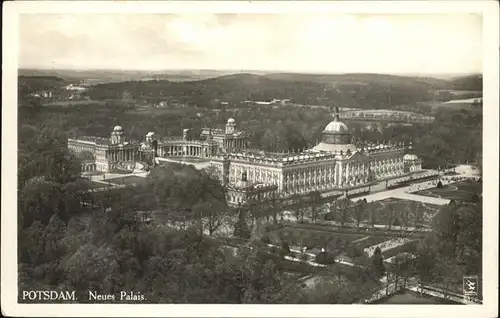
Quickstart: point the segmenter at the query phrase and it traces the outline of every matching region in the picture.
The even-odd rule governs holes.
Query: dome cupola
[[[340,121],[339,114],[339,108],[335,106],[335,112],[333,112],[334,119],[326,126],[322,133],[322,141],[311,150],[316,151],[322,151],[339,153],[341,152],[346,153],[349,149],[351,154],[356,151],[356,147],[351,144],[351,135],[348,128],[344,123]]]
[[[322,133],[323,136],[322,141],[328,144],[350,144],[350,133],[348,127],[344,123],[340,121],[339,114],[339,110],[337,106],[335,109],[335,113],[333,114],[334,118],[325,128]]]

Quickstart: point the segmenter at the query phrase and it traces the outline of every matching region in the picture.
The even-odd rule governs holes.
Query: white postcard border
[[[332,317],[336,316],[349,317],[428,317],[439,316],[462,317],[497,317],[498,285],[498,155],[499,136],[498,123],[499,87],[498,72],[499,68],[498,53],[499,44],[498,35],[499,26],[498,5],[497,1],[397,1],[385,2],[381,1],[351,2],[334,1],[330,2],[239,2],[213,1],[191,2],[127,1],[18,1],[4,3],[3,25],[2,148],[1,285],[1,298],[2,314],[9,316],[99,316],[134,317],[148,316],[207,317]],[[244,13],[321,12],[332,11],[343,13],[412,13],[458,13],[462,12],[481,13],[483,17],[484,120],[483,141],[484,192],[483,245],[483,284],[484,304],[464,306],[458,305],[205,305],[77,304],[58,305],[38,304],[17,304],[17,220],[16,216],[17,198],[16,190],[17,166],[17,102],[18,18],[19,14],[64,13],[134,13],[237,12]]]

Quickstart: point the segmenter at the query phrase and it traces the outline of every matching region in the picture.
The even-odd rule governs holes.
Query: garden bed
[[[385,241],[389,240],[390,238],[382,236],[369,236],[368,238],[362,241],[357,242],[353,243],[358,247],[363,249],[371,246],[376,245]]]
[[[331,240],[340,240],[345,243],[350,243],[350,242],[364,237],[364,235],[349,233],[333,233],[329,231],[325,231],[299,228],[286,228],[269,233],[271,244],[280,245],[285,242],[292,246],[322,247],[326,246]]]

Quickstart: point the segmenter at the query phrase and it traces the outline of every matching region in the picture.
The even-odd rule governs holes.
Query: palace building
[[[133,170],[135,167],[135,162],[140,160],[139,143],[126,141],[123,137],[123,128],[120,126],[115,126],[109,138],[105,138],[89,136],[76,137],[68,139],[68,148],[77,155],[81,162],[81,168],[82,172],[95,171],[105,172],[119,170]]]
[[[188,137],[189,129],[183,129],[183,136],[158,138],[154,132],[148,132],[142,142],[125,140],[123,126],[115,126],[109,138],[90,136],[73,137],[68,139],[68,148],[77,155],[81,162],[81,168],[82,172],[98,171],[102,172],[121,171],[129,171],[134,170],[139,162],[146,164],[153,164],[155,158],[199,158],[206,159],[233,151],[241,151],[247,147],[248,139],[248,133],[236,129],[235,119],[229,118],[224,129],[203,128],[199,140],[193,140]]]
[[[271,153],[246,149],[214,156],[211,161],[212,166],[220,180],[229,190],[229,203],[234,204],[242,203],[238,201],[232,202],[232,199],[238,200],[242,198],[238,186],[244,175],[245,181],[245,188],[249,188],[249,184],[263,185],[263,187],[276,186],[281,196],[286,197],[296,194],[306,194],[312,191],[340,193],[348,189],[367,188],[372,181],[392,179],[416,172],[421,170],[421,161],[414,154],[405,154],[412,146],[407,147],[402,144],[379,144],[355,145],[351,143],[351,135],[347,126],[339,120],[338,108],[333,120],[323,129],[321,142],[311,149],[296,154],[284,153]]]
[[[235,119],[229,118],[224,129],[203,128],[198,140],[191,140],[188,136],[189,129],[183,129],[183,136],[173,137],[157,138],[154,132],[149,132],[142,142],[126,141],[123,136],[123,127],[115,126],[109,138],[87,137],[68,139],[68,147],[78,155],[82,161],[82,172],[95,170],[105,172],[117,170],[133,170],[138,162],[149,164],[168,162],[190,163],[188,159],[205,161],[226,188],[229,204],[240,204],[250,199],[273,196],[277,194],[284,197],[316,191],[326,194],[330,193],[355,192],[360,189],[368,189],[372,182],[392,179],[411,175],[421,170],[421,161],[416,155],[408,153],[412,145],[383,143],[379,144],[359,144],[353,143],[349,129],[340,119],[337,107],[333,120],[323,129],[321,141],[310,149],[297,153],[272,153],[248,148],[248,133],[237,130]]]

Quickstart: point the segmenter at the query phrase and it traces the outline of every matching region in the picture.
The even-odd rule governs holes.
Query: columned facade
[[[224,184],[230,187],[238,182],[238,177],[244,173],[248,181],[256,184],[275,185],[282,196],[286,197],[296,194],[305,194],[312,191],[318,191],[324,193],[351,191],[357,193],[369,190],[372,181],[388,179],[401,176],[407,173],[421,170],[420,160],[414,155],[405,155],[406,147],[401,144],[366,145],[359,147],[350,143],[351,138],[347,126],[340,121],[337,113],[334,119],[324,130],[322,141],[311,149],[299,154],[281,154],[245,151],[225,153],[220,156],[214,156],[210,162],[216,174]]]

